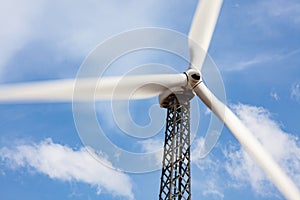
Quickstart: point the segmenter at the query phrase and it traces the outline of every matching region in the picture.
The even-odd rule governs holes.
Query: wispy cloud
[[[300,21],[300,12],[299,14],[300,5],[299,1],[295,0],[277,0],[275,1],[258,1],[258,3],[251,5],[253,6],[249,14],[251,17],[252,21],[249,21],[250,25],[254,25],[261,28],[265,33],[270,34],[279,33],[273,29],[278,29],[278,24],[287,24],[290,26],[298,29]]]
[[[267,66],[280,65],[286,67],[287,62],[294,63],[298,61],[299,50],[297,37],[300,31],[299,27],[300,21],[300,14],[299,12],[300,2],[296,0],[287,0],[261,1],[257,0],[255,1],[239,3],[239,7],[235,8],[231,8],[230,13],[224,12],[224,16],[228,17],[228,25],[219,24],[220,30],[220,34],[217,30],[215,37],[218,40],[216,49],[228,49],[225,51],[221,51],[220,59],[218,57],[218,53],[213,56],[217,63],[224,71],[229,71],[249,69],[253,67],[257,67],[261,68]],[[234,4],[229,2],[225,3],[225,8],[229,9],[227,4]],[[215,45],[214,41],[211,45]],[[218,64],[218,60],[222,61]],[[224,17],[220,20],[225,20]]]
[[[285,60],[291,57],[300,53],[300,49],[296,49],[289,52],[283,52],[285,51],[273,53],[275,52],[273,52],[265,53],[257,55],[252,58],[245,58],[238,61],[237,61],[229,66],[228,64],[224,64],[224,70],[229,71],[236,71],[248,69],[252,67],[264,67],[264,65],[268,65],[268,67],[270,63],[277,63]]]
[[[10,1],[5,1],[1,2],[0,13],[0,25],[1,29],[0,36],[0,76],[2,70],[11,57],[33,38],[33,28],[36,21],[39,17],[41,9],[40,9],[44,1],[30,0],[26,2],[17,0],[12,0]]]
[[[294,83],[291,88],[290,93],[291,91],[290,96],[291,98],[296,101],[300,102],[300,83]]]
[[[132,190],[132,183],[130,177],[122,173],[114,170],[100,163],[84,147],[78,150],[74,150],[69,147],[54,143],[50,138],[37,144],[28,145],[19,145],[13,148],[2,147],[0,150],[0,157],[3,163],[5,163],[8,168],[16,170],[20,168],[27,168],[46,175],[53,179],[64,181],[77,181],[89,184],[97,188],[97,193],[100,194],[102,189],[114,195],[126,197],[128,199],[135,199]],[[101,159],[108,165],[111,164],[104,159]]]
[[[195,141],[195,146],[192,152],[192,162],[198,169],[193,171],[192,187],[195,188],[193,191],[201,191],[201,196],[207,198],[220,200],[224,198],[226,185],[224,185],[224,180],[221,174],[223,174],[222,164],[219,158],[211,153],[207,156],[205,158],[198,156],[201,149],[203,149],[204,143],[204,138],[201,138]]]
[[[27,49],[26,59],[29,63],[27,67],[21,62],[17,70],[19,74],[25,73],[29,70],[41,70],[40,62],[38,66],[29,65],[37,60],[47,66],[47,68],[42,68],[42,70],[52,70],[61,76],[65,75],[66,69],[79,67],[80,63],[75,66],[71,66],[76,61],[81,60],[100,43],[116,34],[136,28],[141,27],[146,27],[161,26],[168,23],[168,19],[160,17],[165,15],[165,9],[178,6],[177,3],[171,5],[157,0],[142,2],[97,1],[92,1],[76,2],[69,0],[57,3],[57,1],[42,1],[30,0],[25,3],[20,0],[12,0],[1,4],[0,13],[0,24],[1,28],[0,39],[0,69],[7,70],[7,77],[15,69],[7,69],[7,64],[11,61],[17,62],[18,51],[23,51]],[[33,48],[39,46],[41,52],[45,51],[49,53],[45,63],[41,58],[37,59],[35,55],[38,50]],[[49,58],[56,65],[49,65]],[[167,17],[173,17],[173,14]],[[33,52],[32,54],[27,52]]]
[[[211,178],[210,182],[212,182],[211,186],[211,191],[218,191],[219,194],[224,194],[225,189],[236,188],[243,188],[251,186],[252,190],[258,195],[265,196],[269,196],[275,198],[279,195],[274,188],[274,187],[264,173],[240,146],[231,144],[222,144],[217,148],[221,150],[224,159],[216,157],[211,153],[208,158],[195,160],[197,166],[201,171],[205,170],[205,174]],[[231,106],[234,110],[249,129],[254,133],[256,137],[263,145],[266,149],[281,166],[288,175],[295,181],[296,185],[300,185],[300,177],[299,173],[300,169],[300,146],[297,137],[284,131],[279,123],[272,118],[272,114],[267,110],[265,108],[240,104]],[[206,183],[205,188],[210,189]],[[221,197],[217,199],[222,199]]]
[[[275,91],[271,91],[270,94],[271,98],[275,99],[273,100],[279,101],[280,98],[277,92]]]

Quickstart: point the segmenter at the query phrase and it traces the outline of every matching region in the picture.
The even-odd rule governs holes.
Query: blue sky
[[[280,164],[299,187],[300,185],[300,145],[298,139],[300,132],[299,115],[300,103],[300,38],[300,2],[296,0],[279,0],[251,1],[225,0],[209,51],[211,56],[221,73],[226,91],[227,102]],[[0,15],[0,84],[76,77],[77,71],[87,55],[100,43],[117,34],[134,28],[151,27],[161,27],[175,30],[187,35],[197,1],[123,1],[59,1],[14,0],[1,2]],[[0,188],[2,199],[158,199],[160,171],[136,174],[115,171],[110,168],[110,159],[104,156],[101,158],[105,165],[99,163],[88,153],[79,137],[74,123],[71,103],[0,104]],[[210,114],[203,105],[199,102],[201,120],[195,141],[192,145],[193,156],[192,173],[192,199],[284,199],[255,164],[250,159],[226,128],[223,129],[221,137],[212,152],[204,160],[196,155],[203,142],[203,137],[208,126]],[[99,102],[96,107],[98,119],[109,138],[117,145],[129,151],[138,152],[152,151],[161,146],[163,132],[148,140],[133,138],[123,133],[114,120],[109,102]],[[183,71],[186,63],[162,52],[147,52],[137,53],[121,59],[111,66],[111,73],[121,75],[129,70],[131,65],[155,62],[173,67],[177,71]],[[129,108],[134,122],[141,126],[149,125],[148,109],[158,102],[155,97],[149,100],[130,102]],[[165,111],[156,111],[160,113],[163,120]]]

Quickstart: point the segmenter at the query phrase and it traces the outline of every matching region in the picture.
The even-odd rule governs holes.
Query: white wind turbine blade
[[[215,97],[213,93],[207,88],[203,82],[202,82],[194,88],[194,91],[197,95],[224,123],[241,144],[243,147],[252,158],[264,171],[275,185],[282,193],[287,199],[292,200],[300,200],[300,193],[297,187],[294,183],[284,172],[268,153],[265,150],[261,144],[249,130],[228,107]]]
[[[0,88],[0,103],[11,103],[22,102],[26,103],[37,102],[63,102],[78,101],[97,100],[122,99],[140,99],[152,97],[161,93],[167,89],[171,89],[175,87],[183,87],[187,85],[187,77],[183,74],[164,74],[160,75],[142,75],[118,77],[107,77],[99,79],[95,78],[73,79],[52,80],[39,82],[21,83],[17,84],[1,85]]]
[[[190,68],[196,68],[201,71],[202,66],[208,50],[210,43],[215,27],[220,11],[222,4],[223,0],[200,0],[197,7],[190,30],[189,35],[189,43],[191,62]]]

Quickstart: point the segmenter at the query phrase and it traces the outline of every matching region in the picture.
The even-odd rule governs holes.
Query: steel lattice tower
[[[191,200],[191,181],[190,158],[190,100],[191,96],[188,92],[188,94],[182,94],[178,95],[172,94],[166,98],[161,106],[168,109],[167,110],[166,128],[165,135],[164,150],[162,168],[161,181],[159,199],[162,200]]]

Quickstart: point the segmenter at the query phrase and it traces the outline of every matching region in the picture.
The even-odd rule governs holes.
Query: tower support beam
[[[164,101],[163,107],[167,108],[166,128],[165,133],[164,150],[162,168],[161,181],[159,199],[162,200],[191,200],[191,181],[190,158],[190,98],[193,95],[179,94],[180,95],[170,94]]]

